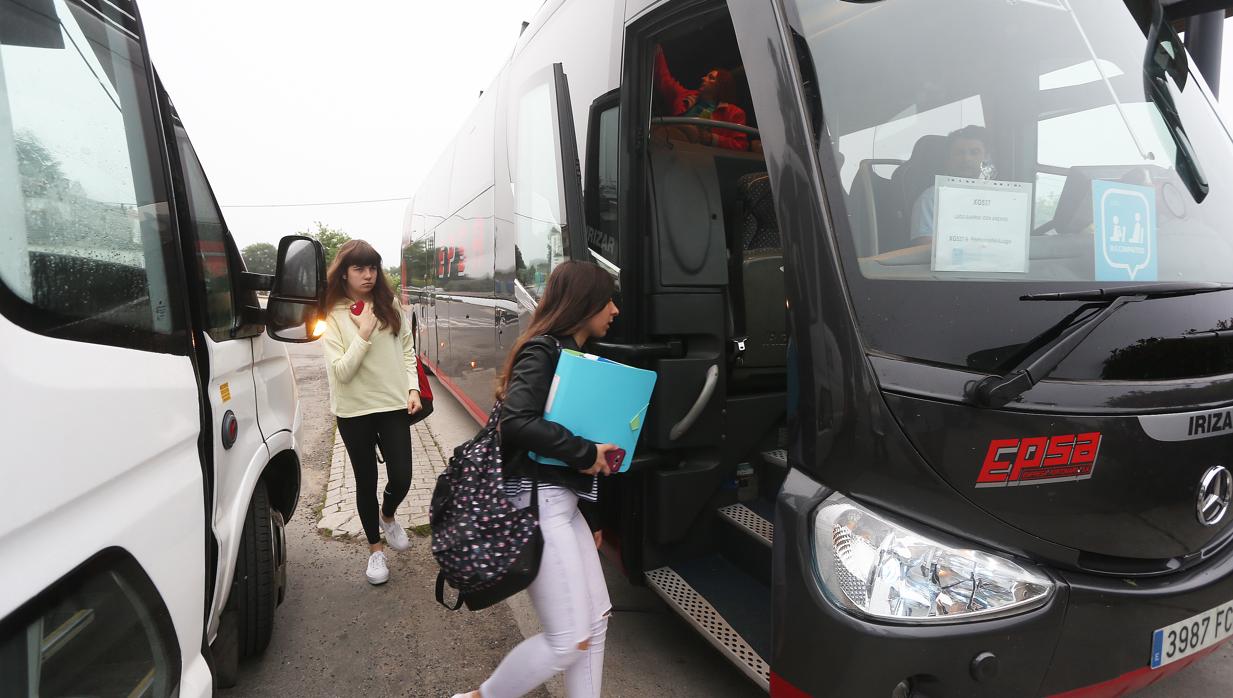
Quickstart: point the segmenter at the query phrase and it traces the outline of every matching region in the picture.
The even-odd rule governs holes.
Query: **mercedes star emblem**
[[[1213,466],[1206,471],[1202,477],[1198,489],[1196,511],[1199,522],[1206,526],[1214,526],[1222,520],[1229,507],[1231,498],[1233,498],[1233,474],[1225,466]]]

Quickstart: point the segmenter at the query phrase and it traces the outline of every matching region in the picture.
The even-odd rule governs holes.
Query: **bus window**
[[[588,167],[590,179],[587,184],[586,204],[588,208],[587,234],[589,249],[614,266],[620,266],[618,238],[619,152],[619,103],[599,111],[597,116],[592,117],[592,128],[596,128],[595,151],[588,159],[595,157],[594,167]]]
[[[561,183],[558,170],[552,85],[546,81],[532,87],[520,96],[517,103],[516,139],[513,174],[515,229],[515,261],[517,281],[537,299],[542,292],[549,274],[565,257],[561,223],[563,207]]]
[[[180,660],[170,617],[154,586],[131,558],[115,555],[109,560],[89,563],[8,618],[0,640],[0,665],[4,671],[4,695],[54,696],[65,695],[170,695],[180,676]]]
[[[180,303],[172,297],[166,256],[176,253],[169,233],[162,172],[157,164],[156,128],[152,121],[147,73],[139,43],[80,6],[46,2],[47,14],[33,12],[23,3],[0,1],[0,24],[6,27],[0,52],[0,190],[9,206],[0,240],[0,309],[24,327],[58,337],[152,350],[180,351]]]

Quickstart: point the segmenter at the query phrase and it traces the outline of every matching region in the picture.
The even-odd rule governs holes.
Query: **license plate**
[[[1156,669],[1201,651],[1233,636],[1233,602],[1228,602],[1204,612],[1157,630],[1153,634],[1151,661],[1151,668]]]

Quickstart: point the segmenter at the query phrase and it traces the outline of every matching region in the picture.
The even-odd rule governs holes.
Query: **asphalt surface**
[[[411,551],[389,554],[391,578],[383,587],[370,587],[363,575],[367,554],[363,540],[332,540],[316,532],[316,512],[323,500],[334,428],[328,409],[328,389],[319,345],[291,345],[304,416],[304,462],[300,504],[288,526],[288,596],[276,615],[273,641],[263,657],[242,663],[239,685],[220,694],[226,698],[253,696],[449,696],[478,686],[516,642],[539,631],[534,612],[524,594],[482,612],[448,612],[437,605],[433,593],[436,570],[427,539],[413,536]],[[766,695],[736,670],[646,588],[631,586],[608,566],[608,581],[615,608],[608,635],[604,680],[604,696],[679,696],[754,697]],[[1148,698],[1233,697],[1233,643],[1226,643],[1209,656],[1180,673],[1166,677],[1135,695]],[[442,445],[448,449],[475,433],[475,423],[439,385],[432,427]],[[559,678],[531,696],[564,696]]]

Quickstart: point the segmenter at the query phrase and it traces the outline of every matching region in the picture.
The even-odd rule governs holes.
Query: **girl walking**
[[[408,415],[419,412],[421,405],[413,336],[381,268],[381,257],[369,243],[354,239],[342,245],[327,273],[325,348],[332,409],[355,475],[357,509],[371,550],[365,575],[373,586],[387,582],[389,573],[380,533],[384,531],[386,543],[395,550],[406,550],[410,545],[405,531],[395,520],[395,512],[408,492],[411,479],[412,453]],[[385,458],[388,479],[379,508],[376,495],[377,477],[376,451],[378,440]]]
[[[605,635],[611,607],[597,551],[597,542],[578,507],[579,500],[594,502],[597,497],[597,475],[611,474],[605,455],[617,447],[611,444],[597,444],[570,433],[566,428],[542,418],[561,349],[579,349],[592,337],[604,337],[619,311],[612,300],[614,285],[608,273],[590,262],[566,261],[553,270],[529,327],[512,349],[496,393],[502,402],[499,424],[507,495],[522,509],[530,505],[533,473],[539,476],[539,523],[544,543],[540,570],[527,590],[545,631],[516,645],[478,690],[454,698],[511,698],[524,695],[563,671],[568,698],[597,698],[600,694]],[[527,456],[528,451],[565,461],[570,467],[539,466]]]

